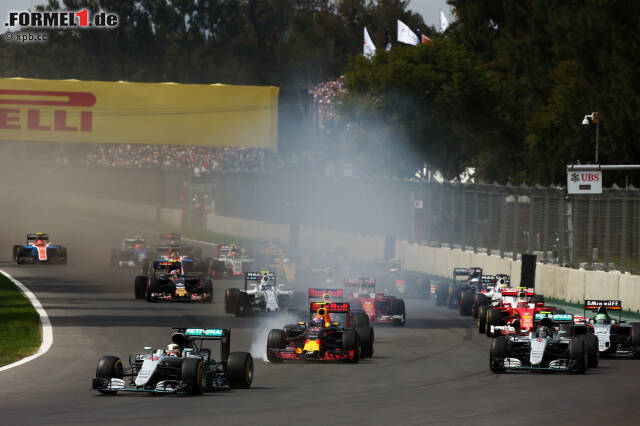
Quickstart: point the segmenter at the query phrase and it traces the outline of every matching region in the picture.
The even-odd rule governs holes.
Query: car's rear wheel
[[[109,379],[114,378],[123,379],[123,366],[121,361],[119,357],[110,355],[106,355],[101,357],[98,363],[96,371],[96,377]],[[107,394],[116,394],[118,391],[113,391],[99,390],[100,393]]]
[[[148,280],[148,285],[146,291],[146,301],[151,302],[155,301],[155,300],[152,296],[153,293],[159,293],[160,291],[160,286],[158,280],[154,278],[150,278],[152,279]]]
[[[372,326],[362,326],[357,329],[361,347],[361,358],[369,358],[373,356],[374,350],[373,344],[374,342],[374,332]]]
[[[352,327],[357,328],[363,326],[368,326],[370,325],[370,321],[368,315],[363,311],[356,311],[352,314],[352,318],[351,321],[353,322]]]
[[[599,361],[599,348],[597,336],[591,333],[589,333],[584,336],[585,342],[585,347],[587,354],[587,368],[597,368]]]
[[[251,354],[246,352],[233,352],[229,354],[227,361],[226,373],[229,385],[232,389],[237,388],[246,389],[251,387],[254,373],[254,363]]]
[[[236,288],[230,288],[225,290],[225,312],[228,314],[233,314],[236,312],[236,308],[238,301],[240,290]]]
[[[208,296],[204,299],[202,300],[206,303],[212,303],[213,299],[213,284],[211,280],[207,278],[203,280],[203,292],[208,294]]]
[[[147,291],[148,277],[144,276],[138,276],[135,278],[134,287],[134,295],[135,299],[144,299]]]
[[[394,318],[392,321],[392,326],[404,326],[406,320],[406,316],[405,305],[404,300],[396,298],[392,300],[391,309],[391,314],[395,316],[396,315],[400,315],[402,319]]]
[[[486,328],[486,335],[491,337],[495,335],[495,331],[492,331],[492,326],[498,326],[502,325],[502,316],[500,310],[496,309],[488,309],[487,313]]]
[[[349,353],[347,352],[353,351],[353,357],[344,359],[345,362],[349,362],[356,363],[359,361],[361,354],[361,346],[359,337],[358,333],[354,330],[345,330],[342,334],[341,339],[342,349],[344,353]]]
[[[459,311],[460,315],[471,315],[472,311],[474,293],[470,290],[465,291],[461,291],[460,294]]]
[[[240,292],[238,296],[237,303],[235,309],[235,316],[242,317],[246,316],[249,312],[250,308],[248,294],[245,292]]]
[[[452,309],[456,308],[459,303],[459,297],[457,285],[451,284],[448,287],[448,298],[447,303],[448,307]]]
[[[585,350],[585,342],[583,338],[579,337],[570,341],[569,346],[569,371],[572,373],[581,374],[585,373],[587,365],[587,354]]]
[[[478,308],[477,320],[478,324],[478,332],[481,334],[486,334],[487,314],[488,305],[480,305]]]
[[[181,371],[181,379],[183,383],[187,385],[186,393],[193,395],[201,395],[206,387],[206,370],[204,362],[199,358],[185,358],[182,364]]]
[[[268,333],[267,346],[267,357],[268,361],[276,363],[277,362],[282,362],[282,359],[273,355],[271,349],[281,349],[285,348],[286,342],[286,335],[284,331],[280,329],[273,329]]]

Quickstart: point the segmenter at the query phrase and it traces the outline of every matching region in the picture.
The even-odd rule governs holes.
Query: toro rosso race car
[[[42,233],[27,234],[27,241],[26,245],[13,245],[13,255],[14,261],[18,264],[28,264],[26,263],[39,264],[48,263],[63,264],[67,264],[67,250],[65,246],[50,244],[48,234]]]
[[[369,325],[369,323],[386,324],[391,324],[394,326],[404,326],[406,322],[406,316],[404,300],[391,296],[375,292],[376,283],[375,279],[365,278],[347,279],[344,283],[346,294],[345,300],[349,302],[353,307],[354,318],[357,318],[357,326],[364,325]],[[360,322],[359,318],[365,319],[364,323]],[[363,312],[365,315],[358,314]]]
[[[640,357],[640,323],[636,322],[630,323],[621,320],[621,314],[622,308],[620,300],[586,300],[584,306],[584,311],[595,311],[596,315],[586,321],[587,335],[591,330],[597,338],[598,342],[598,349],[601,355],[627,354],[636,357]],[[608,311],[617,311],[619,315],[617,319],[611,317]]]
[[[572,332],[573,324],[573,314],[555,314],[547,312],[534,314],[533,321],[534,325],[526,335],[513,334],[495,337],[491,342],[489,363],[491,371],[498,373],[508,370],[523,370],[562,371],[574,373],[584,373],[589,365],[593,363],[589,355],[589,348],[583,336],[577,336]],[[592,356],[595,348],[592,343],[591,350]],[[597,349],[594,354],[597,358]]]
[[[251,270],[251,265],[253,264],[253,260],[243,254],[242,249],[236,245],[218,244],[217,249],[216,258],[211,261],[211,275],[216,277],[224,275],[234,277],[242,277],[247,269]]]
[[[257,313],[270,312],[277,312],[286,309],[291,302],[294,296],[293,290],[287,289],[282,285],[277,285],[275,273],[267,271],[249,272],[245,273],[244,292],[236,288],[230,288],[225,291],[225,309],[226,313],[233,314],[237,316],[244,316]]]
[[[350,312],[348,303],[333,303],[312,302],[309,307],[309,321],[286,326],[282,329],[274,329],[269,332],[267,343],[267,359],[272,362],[281,362],[285,360],[330,361],[357,362],[362,358],[372,357],[373,353],[373,329],[369,326],[360,326],[355,329],[350,327]],[[346,327],[340,326],[345,323]]]
[[[193,271],[194,262],[191,258],[181,257],[177,259],[166,259],[153,262],[151,276],[142,275],[135,278],[134,293],[136,299],[145,299],[149,302],[162,301],[201,301],[207,303],[211,303],[213,299],[213,288],[212,281],[207,278],[203,279],[200,274]]]
[[[148,257],[150,254],[150,248],[145,244],[145,240],[139,236],[134,238],[129,238],[123,239],[121,248],[111,250],[110,261],[111,266],[118,267],[141,267],[143,263]]]
[[[119,357],[111,355],[102,356],[97,364],[96,376],[92,382],[92,390],[96,390],[103,394],[115,394],[119,392],[145,392],[159,394],[182,394],[199,395],[204,392],[227,388],[249,388],[253,380],[254,366],[251,354],[246,352],[230,352],[230,329],[176,328],[171,337],[172,342],[164,349],[144,348],[148,352],[129,355],[129,365],[125,367]],[[211,349],[203,347],[206,341],[221,341],[221,346],[219,361],[214,360]]]

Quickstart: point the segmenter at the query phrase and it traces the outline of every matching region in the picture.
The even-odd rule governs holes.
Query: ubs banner
[[[277,144],[278,88],[274,87],[153,83],[105,82],[69,80],[49,80],[14,78],[0,79],[0,140],[23,141],[153,144],[260,147],[276,150]]]

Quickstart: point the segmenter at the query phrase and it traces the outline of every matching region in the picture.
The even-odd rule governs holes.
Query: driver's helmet
[[[606,321],[607,319],[607,315],[603,313],[598,313],[595,317],[595,321],[597,322],[602,321]]]
[[[142,250],[143,246],[142,244],[136,244],[135,246],[135,250]]]
[[[547,327],[540,327],[538,330],[538,337],[543,338],[544,338],[548,337],[549,333]]]
[[[171,269],[169,272],[170,275],[175,276],[179,275],[179,271],[176,267],[175,269]]]
[[[168,345],[165,351],[165,355],[168,356],[180,357],[181,355],[181,349],[177,344],[173,343]]]
[[[324,319],[321,317],[316,315],[313,319],[312,321],[312,325],[315,327],[323,327],[324,323]]]
[[[522,292],[521,291],[518,295],[517,304],[527,304],[528,302],[527,303],[526,293]]]

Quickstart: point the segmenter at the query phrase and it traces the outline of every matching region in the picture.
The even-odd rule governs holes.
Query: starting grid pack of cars
[[[286,361],[338,361],[352,363],[373,356],[375,335],[371,324],[406,325],[405,300],[376,290],[375,278],[345,279],[342,288],[309,288],[306,297],[306,310],[293,309],[294,290],[278,283],[274,272],[268,270],[252,271],[254,263],[237,245],[218,245],[216,258],[203,257],[199,248],[183,246],[179,233],[160,234],[160,244],[153,250],[142,237],[124,238],[121,249],[111,251],[110,264],[115,267],[138,267],[143,273],[134,279],[134,297],[149,302],[196,302],[211,303],[213,299],[213,277],[244,277],[244,289],[226,288],[224,299],[225,312],[239,317],[259,314],[284,313],[287,320],[295,320],[280,329],[272,329],[267,336],[267,360],[276,363]],[[640,323],[621,321],[621,300],[585,300],[583,315],[575,315],[545,304],[544,297],[536,294],[533,288],[512,286],[508,274],[484,275],[481,268],[454,268],[452,282],[430,285],[430,293],[436,305],[457,309],[461,315],[468,315],[476,319],[478,332],[491,338],[488,367],[495,373],[511,370],[556,371],[583,374],[590,368],[597,368],[600,356],[627,355],[640,358]],[[216,328],[174,328],[167,348],[144,347],[145,352],[129,355],[126,367],[118,356],[106,355],[99,360],[92,388],[104,394],[135,392],[196,394],[223,388],[250,388],[254,372],[253,358],[249,352],[231,352],[231,330]],[[18,264],[67,263],[67,252],[64,246],[51,244],[46,233],[27,234],[27,244],[13,247],[14,261]],[[216,358],[205,344],[219,341],[220,351]]]

